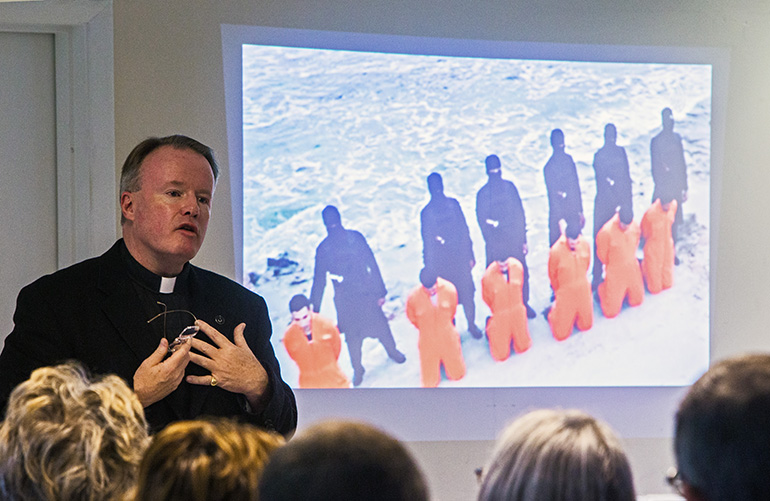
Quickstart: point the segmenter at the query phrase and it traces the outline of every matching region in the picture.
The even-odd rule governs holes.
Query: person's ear
[[[120,202],[121,211],[123,216],[126,220],[133,220],[134,216],[133,197],[133,192],[124,191],[121,195]]]

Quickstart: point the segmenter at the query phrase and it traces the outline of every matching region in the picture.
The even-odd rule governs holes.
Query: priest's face
[[[162,276],[172,276],[179,273],[186,262],[195,256],[203,242],[208,225],[215,183],[212,169],[205,157],[189,149],[178,149],[171,146],[162,146],[148,155],[140,167],[139,191],[121,193],[121,208],[126,221],[123,227],[123,234],[128,249],[137,261],[151,271]]]

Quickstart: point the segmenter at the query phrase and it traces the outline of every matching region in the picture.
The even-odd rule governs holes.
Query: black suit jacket
[[[4,410],[11,391],[36,368],[74,359],[83,362],[93,374],[115,373],[131,385],[136,368],[157,348],[159,340],[147,322],[147,316],[120,254],[122,242],[118,242],[104,254],[43,277],[22,289],[18,296],[13,331],[7,338],[0,359],[0,404]],[[270,343],[271,327],[265,300],[223,276],[192,266],[190,272],[191,309],[198,318],[207,322],[233,341],[233,330],[241,321],[246,323],[245,337],[250,347],[267,372],[269,383],[266,407],[258,415],[249,411],[245,397],[214,387],[189,385],[183,381],[192,403],[189,407],[181,405],[177,394],[181,389],[145,409],[150,429],[155,432],[172,421],[206,416],[231,416],[287,435],[296,428],[297,411],[293,392],[281,379],[279,364]],[[187,367],[192,373],[207,374],[202,368],[191,364]]]

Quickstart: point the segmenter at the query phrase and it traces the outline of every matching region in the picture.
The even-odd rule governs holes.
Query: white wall
[[[55,272],[57,263],[56,226],[57,216],[56,205],[50,202],[56,200],[56,117],[54,71],[54,36],[46,33],[20,33],[0,32],[0,117],[0,190],[0,200],[5,201],[0,208],[0,235],[8,236],[0,239],[0,255],[2,259],[0,274],[0,335],[10,333],[16,295],[21,287],[43,274]]]

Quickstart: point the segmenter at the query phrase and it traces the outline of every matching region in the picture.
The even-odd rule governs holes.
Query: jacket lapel
[[[103,295],[102,309],[115,331],[129,347],[131,351],[136,358],[137,366],[157,348],[157,344],[160,340],[155,338],[152,330],[146,322],[146,315],[125,267],[121,261],[120,251],[121,239],[104,255],[99,283],[99,288]]]
[[[138,297],[132,281],[122,260],[120,246],[123,240],[119,240],[114,246],[103,255],[98,288],[103,295],[100,306],[114,330],[112,334],[105,332],[105,341],[110,342],[108,336],[118,336],[130,349],[122,360],[114,363],[123,365],[123,372],[132,374],[138,367],[157,347],[160,340],[146,321],[146,314]],[[154,421],[165,423],[173,419],[183,419],[179,409],[169,401],[168,397],[148,407],[145,411],[152,428]]]

